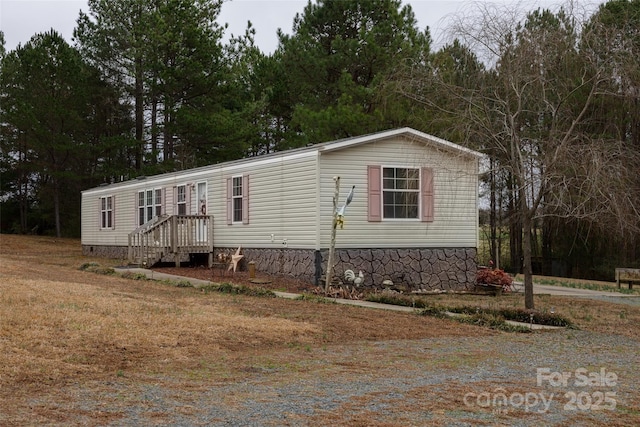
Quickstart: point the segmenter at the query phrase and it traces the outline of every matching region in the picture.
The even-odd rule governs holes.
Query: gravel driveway
[[[624,337],[572,330],[561,330],[534,334],[497,334],[493,336],[362,343],[354,345],[302,350],[313,355],[298,364],[270,365],[267,358],[259,357],[236,378],[216,379],[194,378],[191,387],[185,390],[184,381],[173,378],[119,379],[99,385],[100,393],[92,394],[78,387],[66,387],[54,398],[30,402],[33,407],[54,407],[61,411],[75,411],[77,424],[96,425],[96,413],[106,416],[101,425],[217,425],[221,426],[390,425],[447,425],[460,426],[483,425],[535,426],[544,425],[640,425],[638,357],[640,342]],[[361,355],[370,363],[358,363]]]

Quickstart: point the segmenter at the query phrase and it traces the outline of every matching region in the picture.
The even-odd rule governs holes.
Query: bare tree
[[[532,228],[536,219],[547,214],[569,218],[587,218],[595,222],[618,221],[618,231],[638,230],[638,199],[630,200],[628,184],[632,181],[629,166],[637,161],[637,152],[627,149],[624,143],[588,132],[596,105],[603,97],[608,96],[612,77],[601,58],[580,47],[580,41],[588,35],[581,32],[580,19],[574,9],[540,10],[529,13],[524,20],[513,7],[477,3],[477,14],[468,14],[450,27],[470,52],[476,52],[488,68],[476,67],[477,76],[451,79],[450,72],[437,67],[437,61],[430,67],[406,67],[398,77],[400,90],[407,96],[454,117],[468,141],[492,157],[494,166],[502,169],[511,177],[513,198],[516,214],[514,220],[522,237],[522,269],[525,280],[525,308],[534,309],[532,277]]]

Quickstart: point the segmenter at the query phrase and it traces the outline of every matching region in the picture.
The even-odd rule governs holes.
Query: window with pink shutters
[[[415,168],[368,166],[368,221],[376,222],[386,219],[418,219],[424,222],[432,222],[434,217],[433,168]]]

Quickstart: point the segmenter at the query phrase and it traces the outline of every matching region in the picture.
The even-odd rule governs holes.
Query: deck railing
[[[213,217],[205,215],[173,215],[171,216],[160,216],[142,225],[128,235],[128,254],[129,262],[149,266],[158,262],[165,256],[172,255],[177,264],[181,255],[195,253],[213,253]]]

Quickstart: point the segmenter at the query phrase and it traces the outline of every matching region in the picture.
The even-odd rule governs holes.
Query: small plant
[[[148,280],[147,276],[146,275],[142,273],[125,272],[120,276],[126,279],[137,280]]]
[[[444,307],[436,306],[428,306],[421,310],[419,314],[425,316],[430,316],[438,318],[449,318],[449,317],[446,312],[447,311]]]
[[[79,270],[85,271],[99,266],[100,265],[94,262],[89,262],[87,263],[83,263],[79,268]]]
[[[375,293],[367,295],[364,299],[367,301],[385,304],[395,305],[419,308],[425,308],[429,305],[424,299],[412,297],[393,292],[383,292],[381,293]]]
[[[80,266],[78,270],[85,271],[105,275],[115,275],[115,270],[110,267],[103,267],[96,263],[91,262],[89,263],[85,263]]]
[[[500,269],[481,268],[477,270],[476,277],[476,283],[481,284],[485,284],[501,286],[504,291],[510,291],[513,283],[513,278],[507,273]]]
[[[241,285],[235,285],[231,283],[223,283],[221,284],[210,284],[199,288],[206,293],[212,292],[227,293],[225,294],[265,297],[271,297],[275,298],[276,294],[271,290],[259,287],[252,287]]]
[[[302,293],[302,294],[295,298],[295,300],[300,301],[309,301],[318,303],[329,304],[337,304],[337,302],[333,300],[320,295],[306,293]]]

